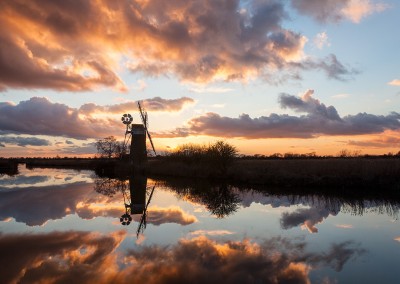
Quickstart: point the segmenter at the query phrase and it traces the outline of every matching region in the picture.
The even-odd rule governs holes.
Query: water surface
[[[134,283],[207,283],[219,281],[223,283],[396,283],[400,277],[400,230],[398,216],[400,202],[384,198],[366,199],[350,199],[338,196],[323,197],[316,194],[288,194],[267,188],[237,187],[226,184],[211,184],[203,181],[155,180],[137,176],[124,179],[100,178],[90,171],[78,171],[59,169],[27,169],[21,166],[17,176],[0,175],[0,257],[1,283],[36,282],[105,283],[109,282]]]

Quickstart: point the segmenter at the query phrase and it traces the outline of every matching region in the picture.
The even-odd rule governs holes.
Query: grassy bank
[[[187,163],[179,161],[173,161],[160,159],[149,161],[147,173],[155,175],[164,176],[196,177],[202,178],[220,179],[249,184],[255,184],[288,187],[324,187],[347,188],[375,188],[376,190],[389,189],[396,189],[400,190],[400,158],[340,158],[318,159],[277,159],[275,160],[235,159],[224,174],[214,171],[212,164]]]
[[[400,191],[400,157],[385,157],[327,158],[268,159],[251,159],[235,158],[222,168],[213,160],[172,159],[168,157],[149,158],[146,169],[147,174],[151,176],[180,177],[195,178],[211,180],[216,180],[246,184],[275,186],[287,188],[333,188],[346,190],[348,188],[362,188],[376,191],[385,190],[395,190]],[[19,161],[26,163],[28,168],[41,167],[48,167],[95,170],[98,175],[117,176],[123,174],[129,174],[131,170],[129,162],[116,159],[27,159]],[[15,170],[16,161],[2,163],[5,168],[13,164]]]
[[[16,161],[5,159],[0,159],[0,174],[3,174],[14,175],[18,173],[18,164]]]

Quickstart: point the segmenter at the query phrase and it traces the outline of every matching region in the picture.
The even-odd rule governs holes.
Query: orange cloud
[[[394,86],[400,86],[400,79],[395,79],[391,81],[387,84]]]
[[[117,74],[121,64],[133,72],[139,72],[149,75],[171,74],[184,81],[203,82],[214,80],[245,80],[257,76],[270,80],[277,72],[288,73],[284,77],[298,78],[298,72],[305,69],[319,69],[326,70],[329,77],[337,78],[336,70],[348,74],[353,73],[345,68],[337,69],[338,62],[306,59],[303,65],[303,49],[307,38],[282,26],[282,22],[288,16],[283,3],[276,1],[252,1],[240,6],[238,1],[231,1],[223,5],[213,1],[168,1],[168,4],[160,0],[142,1],[131,1],[79,0],[72,3],[12,0],[4,0],[0,5],[2,16],[0,20],[0,49],[4,55],[0,57],[0,88],[48,88],[57,90],[78,91],[92,90],[100,86],[110,87],[124,92],[128,89]]]
[[[147,223],[150,223],[154,225],[158,225],[166,223],[176,223],[182,225],[188,225],[193,223],[198,222],[196,217],[185,212],[179,207],[162,208],[156,207],[150,207],[148,210],[147,219]],[[140,217],[136,215],[134,218],[137,221],[139,221]]]

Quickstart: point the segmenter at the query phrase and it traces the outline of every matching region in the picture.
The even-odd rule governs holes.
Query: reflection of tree
[[[400,211],[400,192],[384,193],[378,192],[375,194],[357,194],[357,189],[339,189],[336,191],[313,190],[312,188],[287,188],[283,189],[275,188],[267,188],[253,185],[251,189],[247,186],[243,185],[236,186],[214,183],[204,180],[175,179],[165,179],[162,183],[176,193],[180,198],[203,204],[213,214],[220,218],[224,217],[235,212],[241,203],[247,206],[253,202],[260,203],[265,205],[270,204],[276,207],[281,206],[301,204],[317,209],[322,209],[327,212],[324,215],[328,214],[335,215],[340,212],[349,213],[355,215],[361,215],[368,213],[384,214],[397,219]]]
[[[279,196],[285,196],[289,198],[293,204],[301,204],[308,205],[314,208],[322,208],[336,215],[339,212],[347,213],[361,216],[367,213],[372,212],[378,214],[384,214],[397,219],[400,211],[400,202],[398,199],[380,196],[373,198],[370,197],[366,198],[358,197],[360,198],[343,197],[339,195],[335,196],[329,196],[321,195],[319,196],[310,194],[296,195],[293,194],[289,195],[284,195],[280,194]]]
[[[101,194],[105,195],[109,197],[113,197],[117,192],[123,192],[126,190],[127,186],[127,182],[126,180],[122,180],[110,178],[96,178],[94,182],[94,187],[95,191]]]
[[[233,192],[232,187],[225,185],[220,185],[222,186],[215,187],[209,192],[202,197],[202,201],[205,203],[206,207],[211,213],[219,218],[223,218],[237,211],[238,207],[238,203],[241,201],[237,194]]]
[[[237,211],[241,200],[234,187],[226,184],[214,184],[204,181],[198,181],[195,183],[185,180],[168,180],[165,184],[178,194],[179,197],[185,199],[190,200],[197,203],[204,204],[211,213],[219,218],[223,218]]]

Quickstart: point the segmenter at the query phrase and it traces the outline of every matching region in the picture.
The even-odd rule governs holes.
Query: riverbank
[[[234,159],[224,171],[217,169],[213,163],[184,161],[175,160],[162,157],[149,159],[146,168],[146,174],[150,176],[173,177],[180,177],[213,180],[254,185],[263,185],[287,188],[332,188],[345,190],[349,188],[357,188],[378,191],[396,190],[400,192],[400,157],[385,158],[379,157],[368,158],[364,157],[350,158],[328,158],[324,159],[318,158],[296,159]],[[129,162],[115,159],[27,159],[17,161],[12,159],[6,165],[13,165],[17,163],[26,163],[28,169],[37,167],[81,169],[94,170],[99,176],[111,176],[128,175],[132,172]]]
[[[236,159],[227,169],[226,173],[222,174],[213,171],[213,165],[189,164],[177,161],[159,160],[153,160],[149,161],[147,173],[151,175],[189,177],[219,179],[248,184],[276,186],[288,188],[308,187],[333,188],[361,188],[379,190],[400,190],[400,158],[361,158],[340,158],[318,159],[270,159],[266,160],[246,159]]]

